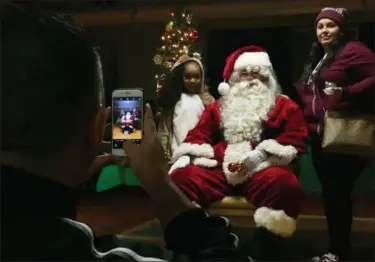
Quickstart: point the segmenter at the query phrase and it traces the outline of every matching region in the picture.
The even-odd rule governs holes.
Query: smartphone
[[[140,143],[142,139],[143,135],[143,89],[117,89],[112,92],[112,154],[119,156],[125,156],[125,153],[123,149],[123,142],[127,140],[131,140],[136,143]]]

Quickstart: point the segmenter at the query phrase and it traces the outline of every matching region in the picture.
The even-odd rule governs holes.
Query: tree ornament
[[[158,54],[156,55],[155,55],[153,60],[156,65],[161,65],[163,60],[162,56]]]

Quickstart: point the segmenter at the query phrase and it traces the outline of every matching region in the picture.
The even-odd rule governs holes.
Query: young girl
[[[176,62],[166,80],[164,85],[161,89],[158,101],[159,110],[158,123],[158,133],[164,149],[167,160],[170,161],[174,151],[185,138],[189,130],[193,128],[197,123],[206,105],[212,102],[214,99],[209,93],[207,88],[204,83],[204,69],[198,53],[191,56],[184,55]]]

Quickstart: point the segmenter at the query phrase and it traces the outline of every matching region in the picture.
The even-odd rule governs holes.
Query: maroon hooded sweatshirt
[[[297,91],[300,97],[302,104],[304,118],[308,125],[310,135],[312,139],[321,139],[324,131],[324,109],[329,110],[338,110],[343,109],[355,112],[373,114],[374,110],[374,96],[375,74],[375,57],[373,52],[360,42],[356,41],[349,41],[335,58],[330,65],[326,66],[315,79],[315,80],[308,85],[297,85]],[[333,102],[330,96],[325,94],[323,91],[326,81],[335,83],[337,87],[341,87],[343,91],[340,102]]]

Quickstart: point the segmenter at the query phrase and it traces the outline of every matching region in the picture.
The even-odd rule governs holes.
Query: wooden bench
[[[231,223],[235,226],[241,228],[247,228],[256,227],[253,219],[253,215],[256,209],[254,205],[244,197],[235,195],[225,197],[221,200],[216,202],[211,205],[207,212],[213,215],[218,215],[225,216],[231,219]],[[325,216],[321,214],[307,214],[303,212],[299,215],[297,222],[297,230],[327,230]],[[352,228],[353,232],[373,232],[374,218],[366,217],[365,218],[359,217],[354,217]],[[299,164],[294,162],[290,167],[297,176],[299,176]],[[308,206],[305,210],[309,210]]]
[[[215,215],[219,215],[229,217],[231,220],[233,225],[240,227],[254,227],[255,225],[252,217],[254,213],[255,209],[254,205],[248,200],[245,197],[237,195],[233,195],[231,196],[227,196],[223,198],[223,199],[212,204],[208,210],[207,209],[208,213]],[[298,177],[299,171],[299,167],[298,163],[294,163],[289,166]]]

